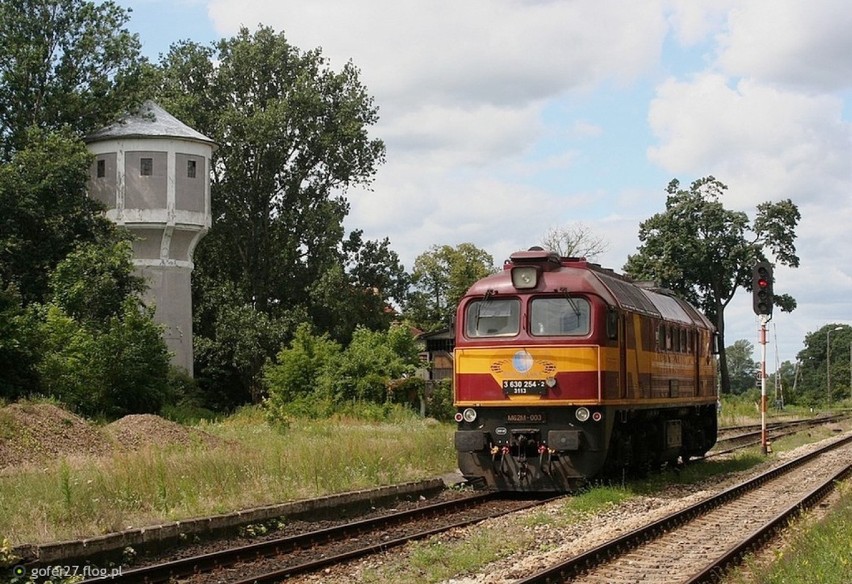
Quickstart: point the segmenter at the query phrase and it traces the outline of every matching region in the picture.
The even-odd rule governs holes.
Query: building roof
[[[152,137],[165,137],[204,142],[213,144],[214,141],[180,121],[154,102],[149,100],[143,103],[139,110],[126,116],[116,123],[96,131],[86,136],[85,141],[88,143],[121,138]]]

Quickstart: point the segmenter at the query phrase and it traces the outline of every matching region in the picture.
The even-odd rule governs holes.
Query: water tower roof
[[[213,144],[214,141],[180,121],[154,102],[149,100],[143,103],[139,110],[126,116],[114,124],[96,131],[86,136],[85,141],[89,143],[119,138],[142,137],[165,137],[204,142]]]

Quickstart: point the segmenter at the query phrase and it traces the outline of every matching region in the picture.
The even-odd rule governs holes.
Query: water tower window
[[[141,158],[140,163],[140,174],[143,176],[153,176],[153,158]]]
[[[187,160],[187,178],[196,178],[196,160]]]
[[[105,160],[103,159],[99,159],[101,160],[97,160],[97,165],[96,174],[97,178],[104,178],[105,176]]]

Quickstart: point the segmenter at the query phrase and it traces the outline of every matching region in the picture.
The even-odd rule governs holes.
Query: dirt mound
[[[137,414],[126,416],[104,427],[105,432],[112,436],[121,447],[130,450],[135,450],[148,445],[163,445],[167,444],[190,445],[202,444],[208,446],[217,446],[221,441],[217,438],[200,430],[189,428],[152,414]]]
[[[64,456],[101,456],[109,454],[117,450],[136,450],[149,445],[190,445],[217,446],[225,441],[197,429],[186,427],[152,414],[129,415],[103,427],[99,427],[76,415],[51,404],[17,403],[0,409],[0,471],[8,471],[13,467],[29,463],[41,463]]]
[[[95,427],[85,420],[52,404],[41,403],[37,404],[18,403],[0,409],[0,469],[27,463],[37,463],[52,458],[71,455],[94,456],[107,454],[112,451],[113,446],[111,440]]]

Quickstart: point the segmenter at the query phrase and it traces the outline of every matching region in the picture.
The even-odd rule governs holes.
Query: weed
[[[7,568],[12,566],[17,563],[20,559],[13,551],[12,545],[7,538],[0,538],[0,568]]]

